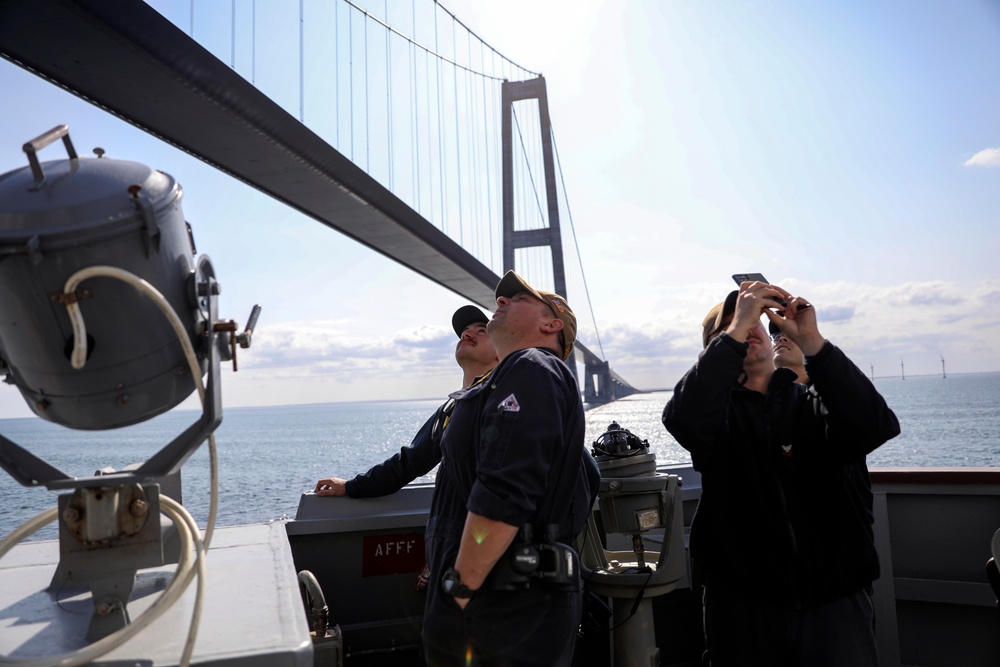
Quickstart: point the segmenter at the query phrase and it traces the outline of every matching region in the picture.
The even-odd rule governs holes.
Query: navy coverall
[[[440,461],[441,455],[439,443],[443,429],[454,405],[454,399],[449,399],[421,426],[409,445],[403,447],[394,456],[347,481],[345,485],[347,496],[354,498],[378,497],[394,493],[407,484],[431,471]]]
[[[534,525],[536,536],[544,535],[544,525],[558,524],[558,541],[571,546],[584,526],[600,479],[595,460],[584,448],[585,430],[584,412],[577,384],[569,368],[550,349],[530,348],[510,353],[498,366],[488,382],[450,394],[457,401],[441,443],[442,455],[425,539],[430,575],[423,627],[424,652],[429,665],[569,665],[581,612],[581,592],[553,592],[537,586],[517,591],[491,590],[491,573],[463,611],[439,586],[443,572],[454,565],[468,512],[518,527]],[[561,485],[571,490],[572,498],[556,498],[555,489]],[[569,467],[562,464],[568,460],[577,462]],[[572,476],[568,485],[562,475]]]

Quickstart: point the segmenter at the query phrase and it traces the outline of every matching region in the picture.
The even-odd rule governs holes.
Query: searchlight
[[[193,235],[181,209],[182,187],[171,176],[138,163],[106,158],[102,149],[94,149],[97,158],[79,158],[64,124],[23,145],[29,165],[0,176],[0,375],[19,390],[30,409],[41,418],[71,429],[106,430],[143,422],[172,409],[197,390],[203,407],[199,419],[146,461],[122,471],[100,470],[93,477],[73,478],[0,434],[0,466],[22,485],[69,491],[59,496],[58,506],[24,525],[0,542],[0,555],[53,519],[59,522],[60,561],[49,590],[65,590],[66,586],[90,587],[94,606],[87,636],[92,645],[70,656],[52,656],[60,664],[92,660],[127,640],[176,600],[193,577],[192,551],[201,557],[209,539],[217,505],[217,478],[212,434],[222,420],[219,362],[235,360],[236,345],[247,348],[261,308],[255,306],[244,333],[237,333],[234,321],[218,321],[219,284],[208,256],[197,257]],[[212,501],[204,543],[197,525],[179,502],[179,469],[207,438],[212,444]],[[177,573],[160,600],[142,614],[143,623],[130,623],[127,605],[137,570],[178,562]],[[38,151],[61,139],[68,159],[39,162]]]

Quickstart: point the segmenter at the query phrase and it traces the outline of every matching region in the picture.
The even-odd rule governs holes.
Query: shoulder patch
[[[519,412],[520,408],[519,404],[514,394],[511,394],[500,403],[498,407],[499,411]]]

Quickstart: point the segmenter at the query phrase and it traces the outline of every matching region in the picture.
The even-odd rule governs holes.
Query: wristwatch
[[[453,568],[450,568],[444,572],[441,581],[442,588],[445,593],[456,598],[466,599],[470,598],[476,593],[478,589],[470,589],[461,582],[460,574]]]

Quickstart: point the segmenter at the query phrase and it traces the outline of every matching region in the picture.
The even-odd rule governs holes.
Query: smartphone
[[[764,276],[760,273],[745,273],[741,274],[734,274],[732,277],[735,282],[739,285],[743,282],[761,282],[770,284]],[[777,303],[783,308],[787,306],[787,303],[783,300],[777,297],[766,297],[771,299]]]

